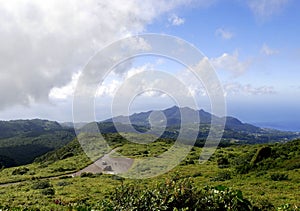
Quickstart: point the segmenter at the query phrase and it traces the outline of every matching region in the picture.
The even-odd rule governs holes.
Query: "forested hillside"
[[[3,121],[0,122],[0,167],[9,167],[18,165],[22,165],[30,163],[37,157],[42,155],[48,152],[59,148],[65,145],[74,139],[75,135],[73,129],[68,129],[64,128],[56,122],[45,120],[33,119],[35,120],[25,120]]]

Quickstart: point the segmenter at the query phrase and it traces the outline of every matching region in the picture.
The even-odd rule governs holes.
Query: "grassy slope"
[[[253,155],[263,145],[253,145],[235,146],[218,149],[212,158],[207,162],[203,164],[198,164],[198,159],[201,152],[201,148],[195,147],[181,164],[169,172],[153,179],[141,180],[135,180],[125,179],[124,183],[140,183],[146,186],[152,186],[158,181],[162,181],[166,178],[177,172],[181,178],[193,177],[196,185],[202,187],[209,185],[215,186],[220,184],[237,189],[242,190],[245,197],[257,203],[267,200],[276,206],[289,203],[300,206],[300,169],[295,164],[293,168],[284,168],[289,163],[297,163],[299,158],[299,154],[300,140],[283,145],[276,144],[271,146],[274,152],[282,154],[279,159],[270,158],[277,164],[269,169],[262,167],[253,167],[247,174],[240,174],[236,173],[236,164],[237,160],[245,159],[249,155]],[[90,162],[85,155],[80,153],[76,156],[61,160],[45,165],[37,163],[31,164],[26,166],[29,170],[27,174],[12,176],[12,173],[16,168],[5,169],[0,172],[0,182],[27,180],[22,183],[4,187],[0,187],[0,205],[20,206],[44,207],[60,210],[64,207],[60,205],[56,205],[54,201],[67,205],[74,205],[83,202],[92,204],[104,198],[117,187],[121,185],[121,181],[110,175],[98,175],[92,178],[87,177],[83,178],[79,177],[75,178],[57,178],[49,180],[55,191],[55,195],[43,195],[40,190],[35,190],[31,188],[35,181],[30,179],[35,177],[57,175],[67,173],[81,168]],[[157,155],[168,149],[172,143],[158,142],[154,142],[148,146],[135,144],[124,144],[119,152],[125,156],[142,159],[144,157]],[[288,175],[288,180],[278,181],[274,181],[270,179],[271,175],[279,172]],[[221,157],[226,157],[230,162],[229,168],[219,168],[216,161]],[[231,179],[224,179],[224,174],[231,174]],[[268,158],[262,162],[261,166],[267,166]]]

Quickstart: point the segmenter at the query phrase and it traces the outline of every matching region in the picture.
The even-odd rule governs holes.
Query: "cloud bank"
[[[144,31],[146,25],[150,23],[157,17],[163,13],[170,11],[177,7],[185,4],[189,4],[190,1],[177,0],[171,1],[156,1],[146,0],[142,2],[135,0],[129,0],[125,3],[120,0],[88,0],[84,1],[78,0],[68,0],[64,1],[54,0],[27,0],[21,1],[14,0],[10,1],[1,1],[0,6],[0,93],[1,99],[0,110],[15,105],[29,105],[34,102],[47,102],[49,93],[54,87],[62,87],[70,82],[74,73],[78,72],[95,52],[106,45],[115,40],[128,35]]]

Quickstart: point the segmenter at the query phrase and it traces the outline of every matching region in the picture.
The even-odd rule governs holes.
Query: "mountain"
[[[31,120],[22,120],[0,121],[0,168],[2,166],[6,167],[26,164],[31,162],[37,157],[48,152],[56,149],[61,147],[65,145],[74,139],[75,135],[74,130],[70,128],[64,128],[58,123],[54,121],[43,120],[39,119],[35,119]]]
[[[195,110],[187,107],[180,108],[176,106],[172,107],[161,111],[152,111],[137,113],[130,115],[129,117],[131,124],[135,125],[140,126],[150,127],[150,121],[151,119],[150,114],[154,112],[159,112],[163,113],[167,121],[166,126],[169,127],[180,126],[181,122],[183,125],[188,124],[192,124],[197,123],[199,118],[201,125],[210,125],[213,119],[215,123],[220,124],[225,120],[225,129],[232,130],[250,132],[260,132],[261,130],[260,128],[250,124],[244,123],[237,119],[233,117],[218,117],[203,110],[203,109],[199,110]],[[118,116],[102,121],[105,123],[111,122],[115,122],[125,124],[127,124],[128,117],[124,116]],[[181,113],[185,118],[182,123],[181,118]],[[159,115],[156,119],[159,120]],[[155,116],[154,119],[155,122]]]
[[[59,123],[62,127],[67,128],[74,128],[79,129],[86,125],[87,124],[89,123],[87,122],[80,122],[76,123],[70,122],[62,122],[60,123]]]
[[[38,133],[42,134],[42,133],[54,130],[58,130],[62,129],[61,125],[59,123],[52,121],[38,119],[35,119],[31,120],[18,120],[4,121],[0,121],[0,139],[7,138],[22,134],[33,135]]]
[[[277,142],[291,140],[299,137],[299,133],[282,131],[271,129],[266,129],[255,126],[251,124],[241,122],[239,119],[229,116],[223,117],[219,117],[203,110],[196,110],[186,107],[180,108],[174,105],[173,107],[158,111],[146,111],[148,112],[135,113],[129,116],[117,116],[98,123],[98,127],[102,133],[128,132],[134,132],[133,128],[141,132],[148,131],[151,127],[150,122],[154,122],[157,128],[161,126],[166,126],[163,134],[159,137],[176,139],[178,136],[181,123],[184,125],[195,129],[195,121],[198,126],[197,119],[200,119],[199,131],[196,144],[198,143],[199,146],[203,144],[205,139],[207,138],[212,120],[214,123],[219,124],[225,121],[225,126],[222,139],[222,143],[228,144],[234,142],[234,143],[251,144],[260,143]],[[81,129],[87,133],[93,125],[87,125]],[[182,122],[181,118],[181,113],[186,117]],[[131,123],[132,127],[129,126]],[[154,134],[156,135],[155,129]]]
[[[96,122],[97,127],[95,131],[95,123],[83,123],[76,126],[80,127],[79,131],[84,132],[94,132],[98,133],[98,127],[103,134],[108,134],[120,132],[127,132],[134,133],[138,131],[142,133],[148,132],[154,135],[173,140],[177,138],[180,132],[180,127],[181,123],[189,129],[186,133],[188,134],[192,131],[197,132],[197,137],[196,146],[202,146],[206,139],[210,130],[210,125],[212,121],[218,124],[225,121],[226,122],[221,144],[226,145],[233,143],[248,144],[274,142],[285,141],[298,138],[300,134],[293,132],[287,132],[270,129],[263,129],[250,124],[244,123],[233,117],[218,117],[203,110],[196,110],[186,107],[180,108],[175,106],[164,110],[156,111],[150,111],[132,114],[128,117],[124,116],[119,116],[100,122]],[[0,121],[0,168],[3,167],[15,166],[30,163],[37,157],[66,145],[75,138],[75,133],[72,124],[67,123],[60,125],[59,122],[37,119],[31,120],[22,120]],[[187,118],[181,120],[181,114]],[[151,123],[154,123],[155,126],[151,128]],[[199,117],[200,124],[196,122]],[[185,136],[189,141],[189,136]]]

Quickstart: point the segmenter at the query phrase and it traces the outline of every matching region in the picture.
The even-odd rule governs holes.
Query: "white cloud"
[[[6,1],[0,0],[0,77],[0,92],[1,100],[0,109],[6,108],[15,105],[28,105],[32,102],[47,102],[50,91],[52,97],[64,98],[67,94],[68,90],[71,85],[67,85],[72,79],[72,75],[80,69],[96,51],[115,40],[131,34],[142,32],[145,30],[145,26],[163,13],[171,11],[178,6],[191,3],[189,1],[179,0],[169,1],[165,0],[159,1],[146,0],[141,3],[139,0],[129,0],[125,3],[120,0],[88,0],[84,1],[80,0],[47,0],[43,1],[37,0],[25,0],[21,2],[16,0]],[[56,87],[63,87],[62,90],[52,89]]]
[[[55,87],[50,90],[49,97],[52,101],[59,100],[64,100],[72,96],[73,96],[76,85],[78,80],[81,73],[79,72],[73,74],[72,79],[69,83],[64,86],[60,87]]]
[[[215,33],[216,35],[216,36],[220,37],[225,40],[229,40],[230,39],[234,36],[233,33],[227,30],[222,28],[218,28]]]
[[[281,12],[284,7],[291,1],[289,0],[248,0],[248,5],[252,11],[257,17],[265,19],[277,14]]]
[[[268,45],[264,44],[263,45],[260,51],[261,53],[262,54],[268,56],[275,55],[273,54],[278,54],[279,52],[278,50],[270,48]]]
[[[151,64],[146,64],[139,67],[132,67],[128,70],[123,70],[122,74],[115,74],[113,71],[107,78],[107,80],[103,81],[103,82],[99,87],[97,90],[96,96],[99,97],[114,97],[114,96],[124,81],[125,81],[137,74],[148,70],[151,69]]]
[[[172,14],[168,19],[168,21],[172,24],[170,25],[177,26],[181,25],[185,23],[185,19],[181,18],[174,14]]]
[[[232,83],[225,83],[223,86],[225,93],[226,96],[233,95],[241,95],[239,94],[246,95],[265,95],[276,94],[276,92],[272,86],[266,86],[254,87],[250,84],[243,85],[239,83],[235,82],[230,82]]]
[[[232,54],[224,53],[219,57],[210,59],[211,64],[218,70],[224,70],[228,71],[235,77],[242,75],[247,69],[249,67],[250,63],[249,61],[242,61],[244,62],[239,61],[239,55],[237,51],[236,51]]]

